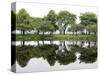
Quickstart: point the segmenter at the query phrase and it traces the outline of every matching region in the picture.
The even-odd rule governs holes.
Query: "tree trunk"
[[[39,34],[39,30],[37,30],[37,34]]]
[[[90,42],[88,42],[88,46],[90,49]]]
[[[83,42],[81,42],[81,47],[83,47]]]
[[[25,30],[21,30],[23,36],[24,34],[25,36]],[[25,43],[23,40],[21,45],[23,46],[21,47],[24,47]]]
[[[67,49],[66,46],[65,41],[63,42],[64,44],[64,48]]]
[[[42,41],[43,43],[44,46],[44,40]]]
[[[37,41],[37,45],[40,46],[39,41]]]
[[[22,34],[25,35],[25,30],[22,30]]]
[[[64,36],[66,34],[64,29]]]
[[[25,45],[25,41],[22,41],[21,44],[22,47],[26,46]]]

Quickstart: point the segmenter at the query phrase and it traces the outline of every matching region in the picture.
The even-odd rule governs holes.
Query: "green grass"
[[[30,41],[43,40],[63,40],[61,41],[65,40],[63,41],[67,40],[71,41],[72,39],[72,41],[74,40],[78,41],[76,40],[81,41],[96,41],[97,40],[97,36],[95,35],[61,35],[57,34],[53,35],[40,35],[32,34],[34,35],[30,34],[26,34],[28,35],[16,35],[16,40],[19,41]]]

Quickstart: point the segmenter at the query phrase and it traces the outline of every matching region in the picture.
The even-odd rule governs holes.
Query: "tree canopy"
[[[31,24],[29,23],[31,23],[30,16],[25,9],[21,9],[16,15],[16,26],[18,30],[27,30],[31,28]]]
[[[96,24],[97,26],[97,18],[96,14],[89,12],[87,12],[80,15],[81,24],[85,25],[85,26],[89,25],[93,25]]]
[[[66,29],[74,33],[80,32],[80,34],[81,34],[85,33],[84,30],[86,30],[86,35],[88,32],[90,35],[91,31],[92,33],[96,33],[97,31],[96,26],[97,28],[97,15],[95,13],[89,12],[84,13],[80,14],[79,19],[80,17],[80,23],[77,24],[76,22],[76,18],[77,19],[75,14],[71,13],[70,12],[65,10],[61,11],[57,14],[56,14],[54,10],[50,10],[46,16],[42,17],[34,17],[29,15],[27,11],[23,8],[16,14],[14,14],[12,11],[12,15],[17,15],[16,16],[16,26],[17,30],[25,31],[26,30],[36,30],[38,34],[41,32],[48,32],[52,33],[58,30],[61,33],[59,34],[64,34],[65,36],[66,32]],[[70,28],[69,29],[66,27],[70,26]],[[13,18],[15,16],[11,17]]]

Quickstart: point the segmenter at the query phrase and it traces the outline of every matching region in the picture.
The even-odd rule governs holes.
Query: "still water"
[[[87,42],[71,41],[25,41],[23,46],[23,42],[19,41],[17,41],[16,44],[16,58],[17,56],[16,63],[16,68],[17,72],[27,72],[42,71],[46,71],[51,70],[49,71],[56,70],[61,70],[78,69],[95,68],[97,67],[97,42]]]

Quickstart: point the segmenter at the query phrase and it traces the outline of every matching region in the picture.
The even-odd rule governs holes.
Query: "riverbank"
[[[95,35],[61,35],[57,34],[53,35],[40,35],[32,34],[29,34],[25,35],[16,35],[16,40],[19,41],[34,41],[38,40],[36,41],[41,40],[60,40],[58,41],[62,40],[63,41],[67,40],[72,41],[70,40],[74,41],[72,40],[78,41],[76,40],[81,41],[97,41],[97,36]]]

